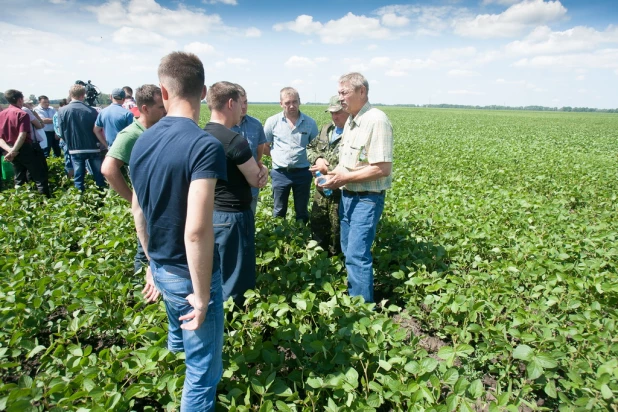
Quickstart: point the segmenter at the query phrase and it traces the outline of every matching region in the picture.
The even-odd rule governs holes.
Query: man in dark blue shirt
[[[162,58],[158,71],[162,97],[168,115],[143,133],[134,146],[130,161],[130,173],[134,188],[132,207],[138,235],[150,262],[146,277],[147,286],[154,295],[154,285],[163,296],[168,317],[168,347],[172,352],[185,351],[186,371],[180,410],[214,410],[216,387],[222,375],[223,311],[220,265],[214,254],[214,238],[212,220],[216,184],[218,179],[227,179],[225,157],[222,144],[198,126],[201,101],[206,95],[203,63],[193,54],[174,52]],[[147,289],[145,296],[148,301],[150,294]]]
[[[250,145],[244,136],[229,129],[239,123],[242,113],[242,96],[238,85],[228,82],[218,82],[211,86],[207,94],[207,101],[211,114],[211,118],[205,129],[222,143],[226,154],[228,181],[218,181],[215,190],[215,203],[213,219],[215,238],[215,247],[220,257],[223,286],[223,300],[231,296],[239,307],[244,303],[244,292],[255,287],[255,221],[251,208],[252,196],[251,187],[261,188],[267,183],[267,170],[264,166],[260,167],[253,157]]]

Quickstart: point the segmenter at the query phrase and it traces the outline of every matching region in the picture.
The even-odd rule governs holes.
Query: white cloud
[[[242,58],[227,58],[226,61],[227,64],[236,65],[247,65],[249,64],[249,60]]]
[[[482,3],[483,5],[494,4],[505,5],[509,5],[509,6],[520,2],[522,0],[483,0]]]
[[[304,80],[300,79],[296,79],[291,82],[291,84],[294,86],[299,86],[304,84],[305,83]]]
[[[468,70],[458,69],[452,69],[446,74],[451,77],[471,77],[478,76],[481,75],[477,72]]]
[[[578,75],[576,78],[577,81],[582,81],[586,79],[586,76],[584,75]]]
[[[464,89],[461,89],[457,90],[450,90],[447,92],[448,94],[459,95],[483,95],[484,93],[477,91],[468,90]]]
[[[381,21],[384,26],[393,27],[402,27],[407,25],[410,21],[407,17],[403,16],[399,16],[394,13],[388,13],[381,16]]]
[[[131,0],[124,2],[117,0],[109,0],[100,6],[89,6],[84,9],[95,13],[99,24],[115,26],[125,26],[147,30],[154,30],[162,34],[170,36],[178,36],[207,33],[214,28],[223,28],[222,19],[216,14],[209,15],[204,12],[190,9],[181,4],[176,10],[163,7],[154,0]]]
[[[375,50],[379,47],[375,44],[371,44],[367,46],[367,50],[371,51],[374,50]]]
[[[610,26],[607,30],[600,32],[592,28],[583,26],[579,26],[560,32],[553,32],[548,26],[539,26],[532,31],[524,40],[511,42],[504,47],[508,53],[514,55],[555,54],[582,51],[588,51],[595,48],[604,43],[618,43],[618,27],[614,27]]]
[[[196,54],[197,55],[204,55],[213,54],[215,51],[215,47],[207,43],[195,42],[190,43],[184,46],[184,51]]]
[[[298,56],[291,56],[284,64],[286,67],[291,68],[311,68],[316,67],[316,63],[315,63],[310,59],[306,57]]]
[[[390,37],[391,33],[389,29],[382,26],[380,20],[362,15],[358,16],[350,12],[343,17],[337,20],[331,20],[324,24],[320,22],[314,21],[312,16],[306,15],[298,16],[294,21],[276,24],[272,27],[276,31],[290,30],[305,35],[318,35],[323,43],[332,44],[340,44],[352,41],[352,40],[369,38],[374,39],[384,39]]]
[[[48,0],[51,2],[49,3],[56,4],[66,4],[67,2],[67,0]]]
[[[391,77],[402,77],[407,75],[407,72],[401,70],[397,70],[393,69],[386,72],[385,75]]]
[[[328,57],[317,57],[313,60],[317,63],[322,63],[330,61]]]
[[[485,38],[502,37],[510,37],[517,36],[530,27],[558,21],[565,18],[567,10],[558,0],[546,2],[542,0],[525,0],[520,3],[513,5],[501,14],[486,14],[478,15],[474,18],[464,18],[456,19],[454,23],[454,29],[456,34],[467,37]]]
[[[176,44],[175,41],[166,38],[156,33],[143,29],[131,27],[123,27],[113,33],[112,37],[112,41],[118,44],[129,45],[143,45],[167,48],[174,48]]]
[[[249,27],[245,32],[245,37],[254,38],[261,37],[262,32],[258,29],[255,27]]]
[[[406,16],[416,29],[415,34],[422,36],[436,36],[448,29],[451,25],[452,18],[467,16],[469,12],[464,8],[459,8],[451,6],[428,6],[406,5],[391,5],[380,8],[375,11],[376,14],[382,16],[393,14],[397,16]]]
[[[603,49],[585,53],[566,54],[560,55],[546,55],[529,58],[523,58],[513,64],[516,67],[527,67],[543,69],[551,68],[556,69],[590,69],[594,68],[599,69],[618,69],[618,49]]]
[[[372,58],[370,62],[370,65],[375,66],[386,66],[390,63],[391,59],[388,57],[374,57],[376,58]]]
[[[237,1],[238,0],[203,0],[201,1],[205,4],[215,4],[220,3],[228,5],[232,5],[236,6],[238,4]]]

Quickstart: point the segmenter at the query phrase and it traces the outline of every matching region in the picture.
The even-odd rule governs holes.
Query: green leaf
[[[603,384],[601,387],[601,393],[604,399],[610,399],[614,398],[614,395],[612,391],[607,384]]]
[[[530,362],[529,362],[526,369],[528,378],[532,380],[534,380],[538,378],[543,374],[544,370],[542,366],[534,360]]]
[[[513,352],[512,354],[513,358],[522,360],[529,361],[532,359],[533,353],[533,349],[527,345],[519,345]]]
[[[482,395],[484,391],[484,387],[481,380],[479,379],[475,379],[477,380],[472,381],[467,390],[469,394],[472,399],[479,399]]]
[[[544,392],[550,397],[555,399],[557,396],[556,388],[555,386],[555,382],[553,379],[549,379],[547,383],[544,388]]]

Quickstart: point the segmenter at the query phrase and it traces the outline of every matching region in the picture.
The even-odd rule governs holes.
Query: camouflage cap
[[[332,96],[329,102],[329,105],[325,112],[337,112],[343,109],[340,102],[339,98],[336,94],[335,96]]]

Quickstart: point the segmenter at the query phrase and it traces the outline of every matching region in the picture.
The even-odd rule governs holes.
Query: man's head
[[[365,77],[361,73],[353,72],[344,75],[339,78],[339,84],[338,93],[343,109],[347,112],[353,115],[356,115],[368,101],[368,96],[369,86]]]
[[[49,100],[47,96],[43,95],[42,95],[38,97],[38,100],[40,105],[43,109],[47,109],[49,106]]]
[[[113,89],[111,94],[111,98],[114,102],[115,103],[122,104],[126,98],[126,94],[124,90],[120,88],[116,88],[114,89]]]
[[[68,99],[65,98],[61,99],[59,103],[59,107],[62,107],[68,104],[67,100]]]
[[[331,118],[336,127],[343,128],[347,119],[350,115],[345,111],[344,111],[338,96],[333,96],[330,100],[328,108],[325,110],[331,114]]]
[[[33,105],[34,101],[29,98],[25,100],[24,99],[23,105],[28,108],[32,109],[34,107]]]
[[[191,53],[179,52],[172,52],[162,58],[161,62],[158,68],[158,74],[164,103],[167,110],[169,101],[174,99],[187,100],[196,105],[199,105],[201,100],[205,97],[206,93],[204,68],[200,59],[195,55]]]
[[[128,86],[125,86],[122,88],[125,93],[126,98],[132,98],[133,94],[133,92],[132,88]]]
[[[146,84],[136,88],[136,103],[142,116],[146,119],[147,123],[151,125],[157,122],[167,114],[162,100],[161,90],[158,86],[151,84]]]
[[[241,94],[241,104],[242,114],[241,119],[245,116],[247,115],[248,105],[248,98],[245,90],[241,85],[237,84],[236,85],[239,90]]]
[[[24,97],[23,93],[17,90],[13,89],[8,89],[10,90],[5,91],[5,97],[9,104],[21,107],[23,106],[23,101]]]
[[[280,90],[280,104],[284,112],[285,116],[297,117],[299,113],[300,100],[299,95],[297,90],[291,87],[286,87]]]
[[[237,85],[233,83],[225,81],[214,83],[208,90],[207,95],[207,103],[210,111],[219,113],[230,119],[233,124],[237,124],[240,122],[242,114],[241,93]]]
[[[84,101],[86,91],[84,86],[77,84],[73,84],[75,85],[72,85],[69,91],[69,95],[72,100],[77,100]]]

